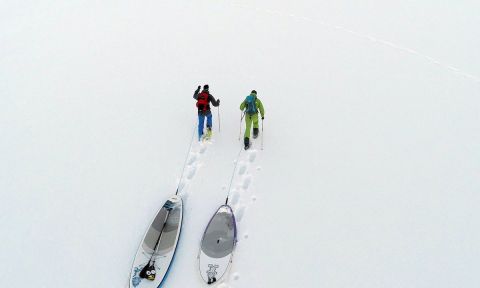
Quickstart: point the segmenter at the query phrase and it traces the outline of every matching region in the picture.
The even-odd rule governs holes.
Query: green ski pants
[[[255,128],[259,128],[258,113],[254,113],[256,114],[248,115],[250,114],[245,114],[246,129],[245,132],[244,137],[246,138],[250,138],[250,134],[252,127],[252,121],[253,123],[253,127]]]

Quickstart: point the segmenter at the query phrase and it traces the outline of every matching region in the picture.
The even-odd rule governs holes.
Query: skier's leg
[[[246,127],[245,133],[244,136],[246,138],[250,138],[250,134],[252,123],[252,116],[250,115],[245,115]]]
[[[207,125],[206,123],[207,129],[207,136],[205,137],[210,138],[212,135],[212,128],[211,130],[212,124],[212,115],[213,114],[209,113],[207,115]]]
[[[258,129],[259,125],[258,114],[259,113],[252,115],[253,127],[253,137],[256,138],[257,138],[259,131],[259,127]]]
[[[246,127],[244,139],[244,143],[245,149],[248,149],[250,145],[249,141],[251,128],[252,124],[252,119],[251,115],[245,115]]]
[[[247,150],[250,146],[249,138],[245,137],[244,140],[244,149]]]
[[[259,128],[259,124],[258,113],[253,115],[252,114],[253,128],[257,128],[257,129]]]
[[[212,125],[212,115],[213,114],[209,113],[207,115],[207,125],[206,123],[207,128],[211,129]]]
[[[198,116],[198,139],[200,140],[203,134],[204,121],[205,117],[202,113],[199,113]]]

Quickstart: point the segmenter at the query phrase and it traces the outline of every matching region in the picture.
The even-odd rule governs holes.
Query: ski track
[[[437,59],[421,53],[413,49],[399,45],[383,39],[375,37],[367,33],[358,32],[342,26],[328,23],[321,20],[316,20],[310,17],[303,16],[284,12],[278,10],[264,9],[252,6],[249,6],[236,1],[223,0],[233,7],[250,10],[260,13],[264,13],[280,17],[288,17],[294,20],[319,25],[332,30],[337,30],[371,42],[385,46],[420,58],[440,67],[449,71],[454,74],[459,75],[480,84],[480,77],[466,72],[456,67],[442,62]]]
[[[238,168],[234,176],[232,186],[232,196],[230,199],[229,203],[234,212],[237,223],[237,241],[239,246],[243,241],[247,241],[249,237],[249,233],[247,231],[247,226],[243,219],[246,217],[249,207],[258,199],[252,186],[257,173],[261,170],[261,166],[255,165],[259,151],[261,150],[256,146],[260,147],[260,138],[252,140],[252,145],[249,150],[241,152],[235,162],[238,162]],[[234,283],[240,279],[240,272],[235,270],[235,252],[231,268],[217,286],[219,288],[234,288]]]

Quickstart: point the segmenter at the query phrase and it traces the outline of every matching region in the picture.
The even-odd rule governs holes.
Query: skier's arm
[[[214,107],[218,107],[220,103],[220,99],[216,100],[215,99],[210,93],[209,95],[209,101],[211,102]]]
[[[240,110],[244,111],[242,110],[244,110],[246,105],[246,101],[243,101],[240,106]]]
[[[257,98],[258,103],[257,104],[259,110],[262,118],[264,117],[264,108],[262,102]]]
[[[197,90],[195,90],[193,97],[194,99],[198,100],[198,96],[201,86],[198,86]]]

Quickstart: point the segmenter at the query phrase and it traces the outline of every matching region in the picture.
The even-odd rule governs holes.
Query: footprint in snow
[[[242,188],[246,190],[247,188],[248,190],[248,188],[251,183],[251,178],[250,176],[246,176],[243,181],[242,186]]]
[[[178,187],[179,191],[183,189],[185,187],[186,183],[186,182],[187,181],[183,180],[179,183]]]
[[[240,195],[237,190],[235,190],[233,195],[231,203],[233,204],[231,205],[233,205],[237,204],[239,199]]]
[[[236,279],[237,281],[240,277],[238,273],[235,273],[232,275],[232,279],[236,281]]]
[[[191,155],[187,163],[189,165],[193,165],[191,164],[195,163],[196,159],[197,159],[197,155],[195,154],[191,154]]]
[[[248,158],[250,162],[254,162],[256,157],[256,151],[250,151],[248,157]]]
[[[192,166],[189,171],[187,175],[187,179],[191,180],[194,176],[196,171],[196,166]]]
[[[207,148],[207,146],[206,145],[202,143],[201,145],[200,143],[200,147],[199,151],[201,154],[205,153],[205,152]]]
[[[182,199],[183,205],[187,205],[185,204],[188,202],[189,194],[188,192],[184,192],[186,193],[182,193],[181,197]],[[186,207],[188,206],[184,206]]]
[[[239,222],[241,222],[244,215],[245,210],[245,206],[240,206],[236,209],[235,216],[236,220]]]
[[[240,162],[239,175],[243,175],[246,172],[247,166],[244,162]]]

